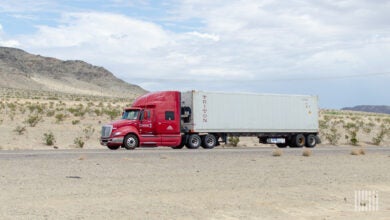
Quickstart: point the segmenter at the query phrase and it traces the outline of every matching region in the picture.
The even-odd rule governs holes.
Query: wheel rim
[[[298,134],[295,138],[295,144],[296,146],[294,147],[303,147],[305,144],[305,136],[301,135],[303,134]]]
[[[198,138],[197,137],[193,137],[191,141],[192,145],[194,146],[198,146],[200,142]]]
[[[315,144],[315,138],[313,137],[309,137],[308,140],[308,144],[311,146]]]
[[[127,146],[131,147],[135,147],[137,142],[134,137],[130,137],[129,139],[128,137],[126,144],[127,142]]]
[[[206,142],[207,146],[214,146],[215,142],[214,138],[210,136],[209,135],[206,139]]]

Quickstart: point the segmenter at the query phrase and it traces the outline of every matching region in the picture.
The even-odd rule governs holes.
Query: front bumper
[[[100,140],[100,144],[104,146],[121,146],[123,143],[123,139],[125,138],[121,137],[117,137],[113,138],[101,138]]]

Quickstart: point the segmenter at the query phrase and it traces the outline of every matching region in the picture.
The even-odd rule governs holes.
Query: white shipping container
[[[243,133],[247,132],[260,133],[266,133],[270,132],[281,133],[318,133],[318,96],[298,95],[255,94],[233,93],[206,92],[198,91],[182,92],[182,108],[185,107],[190,115],[189,120],[183,123],[183,127],[194,132],[215,133],[221,132],[228,133]]]

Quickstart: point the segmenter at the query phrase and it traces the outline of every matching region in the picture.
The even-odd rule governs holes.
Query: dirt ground
[[[341,151],[320,147],[313,149],[311,157],[302,157],[302,149],[284,149],[281,157],[272,157],[273,148],[231,148],[207,150],[201,149],[192,151],[184,149],[177,151],[164,148],[129,151],[87,150],[73,150],[48,152],[0,151],[0,205],[0,219],[388,219],[390,215],[390,175],[388,171],[390,164],[390,152],[366,149],[366,155],[352,156],[349,149]],[[366,190],[377,191],[379,195],[379,210],[372,212],[355,212],[355,194],[356,190]]]

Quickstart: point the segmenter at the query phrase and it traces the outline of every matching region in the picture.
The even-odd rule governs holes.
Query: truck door
[[[174,145],[179,142],[180,144],[180,115],[177,114],[177,112],[168,110],[164,112],[163,112],[162,116],[163,116],[162,120],[158,122],[158,132],[161,136],[162,140],[162,145],[170,146]]]
[[[155,146],[159,145],[161,141],[161,137],[157,135],[156,134],[156,128],[154,122],[153,124],[154,113],[154,109],[146,109],[141,112],[140,119],[140,123],[139,127],[140,127],[139,131],[141,136],[142,141],[141,139],[142,144]]]

